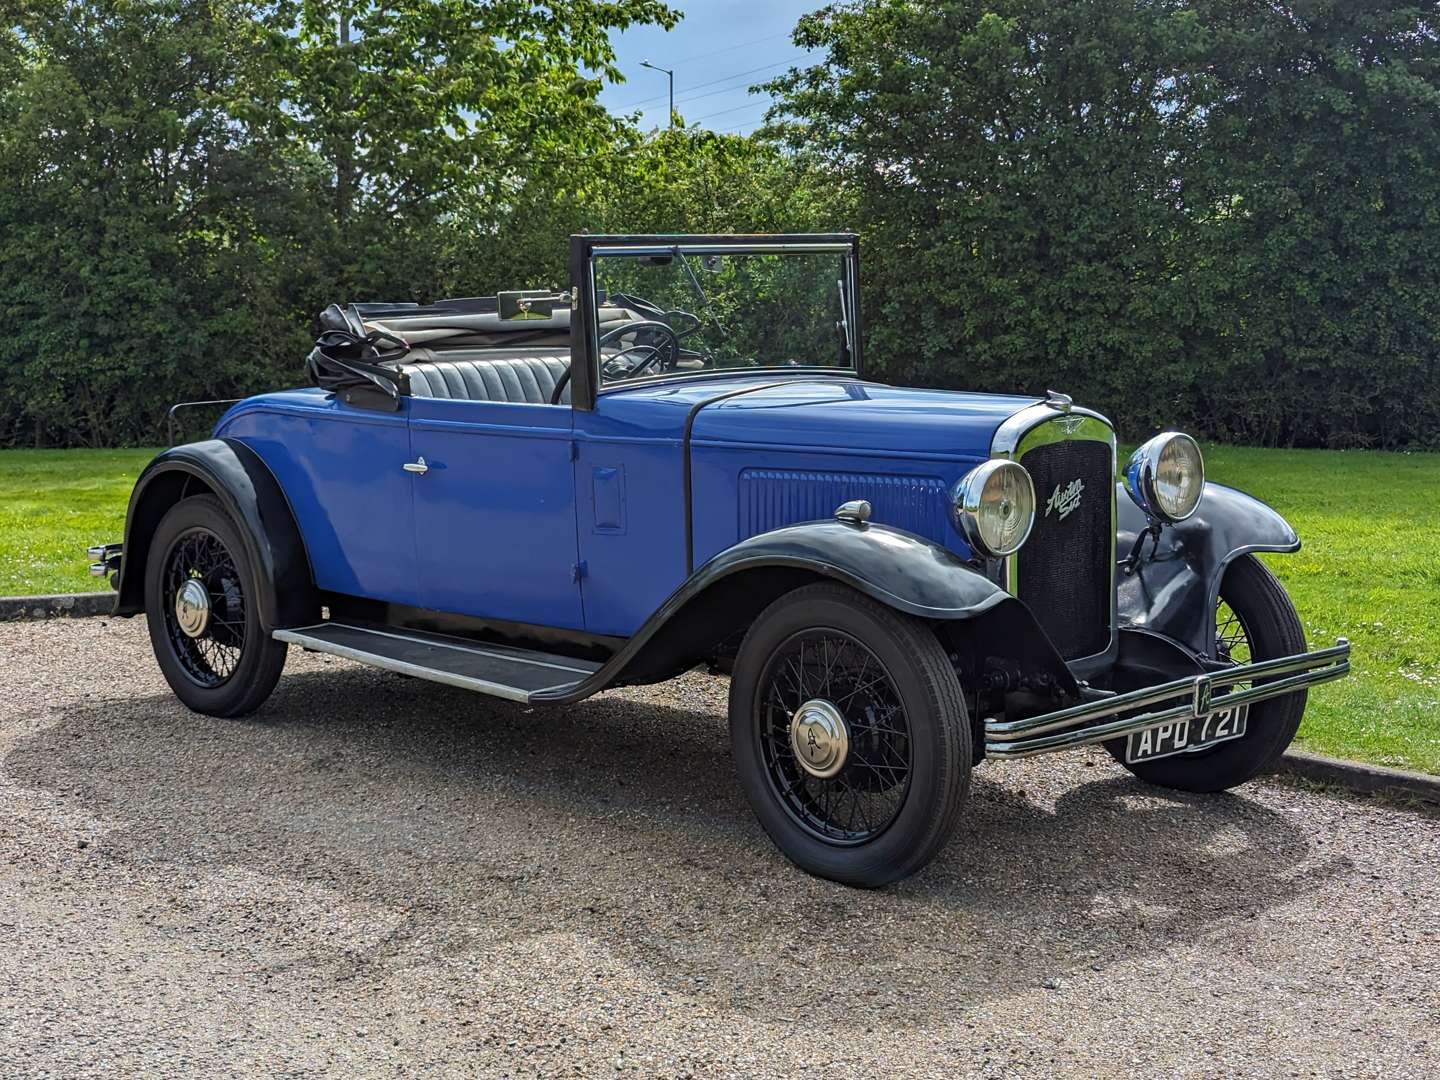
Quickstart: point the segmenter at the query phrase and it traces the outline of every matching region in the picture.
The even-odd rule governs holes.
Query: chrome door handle
[[[422,455],[416,462],[410,463],[404,463],[402,467],[404,471],[411,473],[424,475],[430,469]]]

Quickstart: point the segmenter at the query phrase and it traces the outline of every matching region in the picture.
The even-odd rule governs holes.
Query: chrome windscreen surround
[[[1117,445],[1116,435],[1110,421],[1100,413],[1072,405],[1064,395],[1054,394],[1046,400],[1020,410],[1002,422],[992,439],[991,457],[1020,462],[1025,454],[1040,447],[1067,442],[1097,442],[1108,446],[1110,459],[1108,491],[1109,519],[1108,553],[1109,635],[1105,648],[1080,656],[1067,657],[1067,663],[1083,668],[1113,655],[1118,639],[1115,575],[1116,552],[1115,548]],[[1018,597],[1018,563],[1025,550],[1022,546],[1020,551],[1002,561],[1002,579],[1007,591]],[[1047,494],[1037,490],[1037,514],[1042,513]]]

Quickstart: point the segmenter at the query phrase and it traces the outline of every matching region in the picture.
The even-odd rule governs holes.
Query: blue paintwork
[[[691,408],[724,390],[713,386],[705,389],[677,384],[601,394],[593,411],[575,413],[577,533],[581,557],[587,567],[583,585],[588,630],[600,634],[629,637],[685,579],[683,471],[683,437],[685,422]]]
[[[411,477],[399,468],[410,456],[407,398],[397,414],[350,407],[314,388],[258,395],[233,406],[217,423],[214,436],[237,439],[250,447],[266,463],[286,493],[314,569],[316,585],[322,589],[408,604],[419,603]]]
[[[585,625],[576,566],[575,488],[571,458],[572,411],[568,406],[418,398],[410,400],[411,453],[425,458],[430,471],[414,478],[414,521],[421,607],[493,619],[577,629]]]
[[[739,541],[767,530],[830,514],[843,501],[862,498],[872,502],[874,521],[914,532],[966,559],[972,553],[948,522],[944,493],[969,470],[987,458],[995,430],[1004,419],[1035,402],[1035,398],[888,387],[854,380],[798,380],[783,386],[763,389],[706,407],[696,417],[691,444],[695,500],[695,561],[700,563]]]
[[[860,472],[835,470],[808,470],[743,467],[738,476],[738,536],[743,539],[792,524],[830,517],[838,505],[856,498],[865,498],[872,505],[872,519],[940,542],[945,540],[948,527],[949,487],[939,475],[907,475],[890,472]]]
[[[916,533],[967,559],[971,553],[948,523],[944,491],[987,455],[998,423],[1036,399],[896,388],[851,379],[770,373],[626,388],[601,395],[593,412],[577,414],[575,434],[580,456],[577,484],[590,486],[580,497],[580,548],[589,572],[585,582],[587,628],[599,633],[629,636],[685,581],[683,474],[685,421],[696,407],[691,446],[695,566],[746,538],[782,526],[829,516],[840,502],[860,497],[872,501],[875,521]],[[598,528],[594,508],[596,471],[624,469],[625,533]],[[748,393],[706,404],[742,388]]]
[[[1010,415],[1035,402],[1035,398],[892,387],[852,380],[800,378],[715,404],[698,415],[693,430],[693,444],[787,450],[798,446],[862,452],[865,456],[949,461],[988,458],[991,439],[997,426]]]
[[[396,414],[356,408],[310,389],[249,398],[222,417],[215,434],[243,441],[270,467],[287,494],[322,589],[456,613],[630,637],[686,580],[685,435],[691,417],[694,564],[698,566],[746,538],[801,521],[827,517],[845,499],[869,498],[877,521],[917,534],[966,559],[970,553],[947,521],[945,491],[985,456],[998,423],[1036,399],[895,388],[851,378],[775,373],[675,379],[602,393],[593,412],[559,406],[405,398]],[[404,472],[400,466],[423,455],[431,470],[422,476]]]

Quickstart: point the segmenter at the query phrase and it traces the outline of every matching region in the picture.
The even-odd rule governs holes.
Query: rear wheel
[[[285,662],[287,645],[270,637],[262,627],[256,602],[260,582],[236,527],[214,496],[184,498],[164,515],[151,541],[146,568],[146,612],[152,647],[158,663],[173,691],[188,708],[206,714],[225,717],[242,715],[257,708],[272,692]]]
[[[1249,705],[1245,736],[1196,751],[1145,762],[1127,763],[1125,757],[1126,740],[1121,739],[1105,744],[1113,756],[1138,778],[1156,785],[1194,792],[1216,792],[1236,786],[1273,769],[1298,730],[1307,700],[1305,690]],[[1219,660],[1240,664],[1304,653],[1307,644],[1299,616],[1283,587],[1254,555],[1244,555],[1231,563],[1222,579],[1216,613],[1216,647]]]
[[[844,586],[823,584],[797,589],[774,602],[758,618],[741,645],[731,683],[730,726],[737,771],[758,819],[780,849],[806,871],[851,885],[874,887],[905,877],[929,863],[952,833],[968,788],[972,748],[966,709],[955,672],[933,631],[922,622],[896,613]]]

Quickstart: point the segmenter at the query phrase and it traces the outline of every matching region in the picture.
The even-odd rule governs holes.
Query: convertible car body
[[[93,549],[95,572],[113,576],[121,615],[147,613],[157,658],[180,698],[197,711],[229,716],[257,708],[274,686],[290,644],[514,700],[564,705],[610,687],[661,680],[702,664],[731,675],[731,724],[738,772],[761,821],[789,857],[813,872],[861,885],[880,884],[919,869],[950,835],[973,763],[1102,742],[1124,766],[1151,781],[1200,791],[1232,787],[1267,767],[1295,734],[1308,688],[1348,670],[1346,642],[1309,652],[1290,601],[1253,553],[1296,551],[1298,536],[1270,507],[1205,479],[1198,447],[1187,436],[1165,432],[1139,448],[1117,483],[1116,436],[1107,419],[1056,392],[1010,396],[891,387],[866,376],[856,238],[840,235],[573,237],[568,287],[422,305],[370,304],[328,309],[309,369],[314,386],[258,395],[232,406],[207,439],[163,452],[136,482],[122,544]]]

